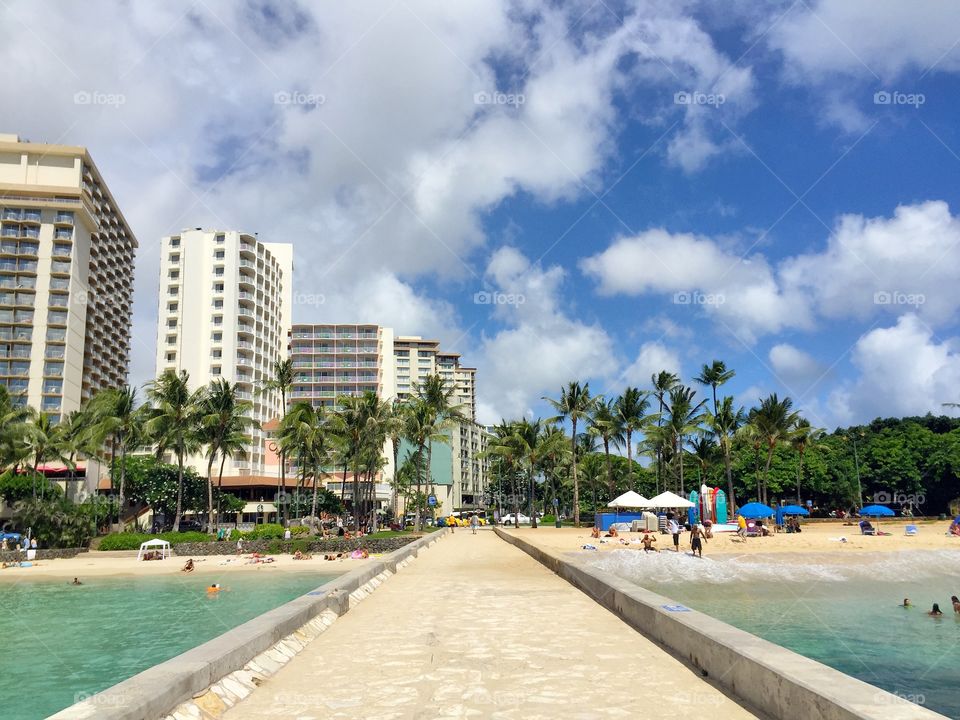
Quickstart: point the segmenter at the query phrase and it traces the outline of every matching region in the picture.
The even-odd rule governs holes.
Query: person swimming
[[[214,583],[206,588],[207,595],[216,595],[221,591],[221,587],[219,583]]]
[[[908,608],[912,608],[913,606],[909,598],[904,598],[903,603],[901,607]]]
[[[960,599],[955,595],[951,597],[951,602],[955,613],[960,614]]]
[[[938,603],[934,603],[931,610],[927,615],[934,616],[942,616],[942,612],[939,607]]]
[[[76,586],[77,585],[82,585],[82,582],[76,577],[75,577],[72,582],[71,584]]]

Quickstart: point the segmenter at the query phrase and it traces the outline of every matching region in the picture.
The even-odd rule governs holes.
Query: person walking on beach
[[[702,545],[703,531],[702,526],[698,524],[694,524],[691,529],[691,555],[702,557]]]
[[[747,525],[746,520],[743,515],[738,515],[737,520],[738,528],[737,532],[738,536],[742,539],[746,539],[746,533]]]
[[[470,525],[472,534],[476,535],[479,524],[479,520],[476,514],[472,514],[470,521]]]
[[[679,546],[680,526],[672,513],[668,515],[668,531],[672,536],[675,552],[679,552]]]

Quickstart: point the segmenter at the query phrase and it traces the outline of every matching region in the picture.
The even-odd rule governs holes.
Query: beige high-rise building
[[[287,343],[292,317],[292,266],[293,248],[291,244],[262,242],[254,235],[236,231],[195,229],[162,238],[156,368],[158,375],[167,369],[188,371],[192,390],[221,378],[238,385],[238,397],[252,404],[251,417],[264,426],[282,415],[281,393],[261,391],[276,361],[287,357]],[[249,456],[226,461],[224,476],[276,476],[278,468],[268,432],[253,429]],[[199,473],[206,474],[206,461],[198,457],[190,460]]]
[[[83,147],[30,143],[14,135],[0,134],[0,351],[0,381],[18,403],[27,403],[58,421],[99,390],[125,385],[129,364],[134,258],[138,242],[87,150]]]
[[[459,365],[461,354],[441,351],[437,340],[424,339],[418,336],[396,336],[394,343],[394,355],[396,370],[397,395],[402,400],[414,393],[417,387],[428,375],[439,374],[446,384],[453,389],[452,401],[466,417],[475,420],[476,404],[475,379],[476,369]]]

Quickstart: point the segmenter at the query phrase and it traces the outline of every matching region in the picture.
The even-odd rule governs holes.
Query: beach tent
[[[757,502],[752,502],[742,506],[739,510],[739,514],[748,519],[761,519],[771,517],[775,515],[775,511],[770,507],[764,504]]]
[[[608,503],[608,507],[619,508],[640,508],[647,507],[648,500],[641,495],[633,491],[627,491]]]
[[[687,508],[695,506],[690,501],[672,492],[664,492],[650,499],[651,507],[666,508]]]
[[[162,559],[170,558],[172,555],[171,547],[169,542],[158,538],[155,538],[141,543],[137,558],[138,561],[142,560],[145,551],[160,549]]]
[[[895,516],[895,512],[886,506],[880,505],[872,505],[864,507],[860,511],[860,517],[873,517],[877,518],[882,517],[891,517]],[[877,530],[879,530],[879,522],[877,522]]]

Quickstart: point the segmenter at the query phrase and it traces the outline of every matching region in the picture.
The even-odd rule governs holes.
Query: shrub
[[[309,527],[303,526],[294,526],[290,528],[292,536],[296,537],[300,535],[309,535],[311,531]]]
[[[555,524],[556,520],[556,516],[552,514],[547,514],[549,515],[544,515],[541,521],[544,524]]]
[[[168,541],[172,545],[184,543],[196,543],[209,542],[213,539],[205,533],[199,532],[192,532],[151,534],[135,533],[125,532],[127,533],[113,533],[102,538],[98,550],[105,551],[128,550],[138,550],[143,542],[156,538]]]
[[[255,529],[242,534],[243,539],[278,539],[283,537],[284,529],[282,525],[278,524],[264,524],[258,525]]]

